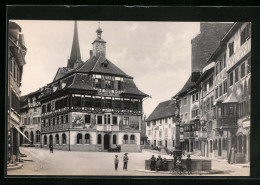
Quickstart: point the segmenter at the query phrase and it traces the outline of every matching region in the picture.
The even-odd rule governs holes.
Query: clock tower
[[[101,28],[100,27],[96,30],[97,36],[97,37],[93,43],[92,42],[93,48],[93,56],[95,56],[99,58],[101,56],[105,57],[106,49],[106,43],[101,37],[102,32],[103,32]]]

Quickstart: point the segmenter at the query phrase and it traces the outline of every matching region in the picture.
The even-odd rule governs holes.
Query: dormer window
[[[107,68],[109,63],[106,59],[105,61],[101,63],[102,67],[103,67]]]

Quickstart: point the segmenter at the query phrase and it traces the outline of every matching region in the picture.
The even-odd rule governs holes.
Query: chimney
[[[93,50],[90,50],[89,53],[90,57],[88,58],[92,58],[93,54]]]

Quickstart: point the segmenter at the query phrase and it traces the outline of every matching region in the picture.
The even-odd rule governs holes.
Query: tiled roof
[[[188,79],[183,87],[174,97],[180,96],[185,93],[187,92],[197,84],[194,82],[192,82],[191,77],[190,75],[189,79]]]
[[[175,113],[177,109],[175,102],[172,100],[169,100],[162,102],[158,104],[158,105],[147,119],[146,121],[150,121],[159,119],[169,117],[175,115]]]
[[[91,83],[89,75],[85,74],[75,74],[74,80],[73,80],[72,84],[67,87],[68,88],[76,89],[89,90],[95,90],[91,85]]]
[[[121,94],[132,94],[142,96],[148,96],[148,95],[139,90],[132,79],[130,79],[126,78],[124,82],[125,92]]]

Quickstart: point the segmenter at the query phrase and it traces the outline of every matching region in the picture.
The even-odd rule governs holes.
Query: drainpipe
[[[70,150],[70,128],[69,130],[69,152]]]

